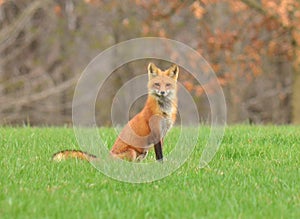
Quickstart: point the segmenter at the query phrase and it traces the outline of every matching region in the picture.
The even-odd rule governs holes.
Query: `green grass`
[[[300,218],[300,127],[282,127],[234,126],[227,128],[221,147],[209,166],[203,169],[198,168],[199,162],[205,139],[200,140],[192,155],[184,165],[168,177],[152,183],[138,184],[123,183],[109,178],[101,173],[87,162],[74,160],[57,163],[51,161],[52,154],[57,151],[68,148],[72,149],[79,148],[72,129],[64,128],[0,128],[0,218],[172,218]],[[102,130],[106,136],[107,142],[112,143],[115,136],[111,129]],[[209,133],[208,129],[204,128],[204,135]],[[146,160],[154,159],[152,153]],[[173,128],[173,135],[176,136],[177,130]],[[176,143],[170,138],[168,144]]]

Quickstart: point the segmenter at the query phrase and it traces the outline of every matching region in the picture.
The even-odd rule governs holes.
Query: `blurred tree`
[[[143,16],[144,21],[143,30],[144,35],[155,35],[172,38],[186,43],[199,51],[211,65],[219,77],[219,82],[223,85],[228,98],[229,122],[247,121],[257,123],[264,122],[287,123],[291,122],[291,115],[290,111],[291,105],[291,66],[293,46],[293,41],[290,33],[285,27],[278,25],[273,18],[260,13],[256,9],[242,1],[224,0],[201,0],[199,1],[174,1],[170,3],[154,1],[136,1],[147,16]],[[189,77],[185,83],[189,89],[199,95],[204,94],[201,86],[191,82]]]
[[[261,3],[255,0],[240,0],[260,13],[264,16],[266,20],[272,21],[276,21],[276,26],[279,26],[287,32],[290,36],[289,41],[287,46],[289,49],[285,55],[290,57],[293,61],[293,71],[292,104],[292,119],[294,124],[300,124],[300,60],[300,21],[300,2],[296,0],[265,0],[261,1]],[[282,42],[280,41],[270,42],[269,46],[272,51],[275,52]]]

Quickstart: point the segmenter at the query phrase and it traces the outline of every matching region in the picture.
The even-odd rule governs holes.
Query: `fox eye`
[[[170,87],[171,85],[172,84],[168,83],[167,82],[166,87]]]
[[[158,87],[161,85],[158,83],[154,83],[155,86]]]

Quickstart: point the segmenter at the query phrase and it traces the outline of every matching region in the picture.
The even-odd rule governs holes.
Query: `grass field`
[[[202,169],[198,169],[199,159],[204,145],[204,139],[200,140],[192,155],[184,165],[168,177],[152,183],[138,184],[123,183],[109,178],[101,173],[87,162],[74,160],[57,163],[51,161],[52,154],[57,151],[68,148],[72,149],[79,148],[72,129],[68,128],[0,128],[0,218],[139,218],[300,218],[300,127],[248,126],[233,126],[227,128],[221,147],[209,166]],[[112,130],[106,129],[107,141],[112,143],[115,136]],[[146,159],[154,159],[152,154]],[[174,129],[173,134],[179,131]],[[204,133],[209,133],[208,128]],[[171,138],[169,144],[173,143]]]

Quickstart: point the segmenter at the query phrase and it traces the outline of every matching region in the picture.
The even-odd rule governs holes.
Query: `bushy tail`
[[[52,160],[59,162],[63,160],[65,160],[69,158],[74,158],[88,161],[92,161],[97,159],[97,157],[96,156],[80,150],[62,150],[64,151],[60,151],[54,154],[53,153]]]

